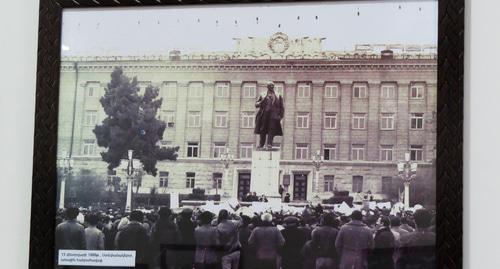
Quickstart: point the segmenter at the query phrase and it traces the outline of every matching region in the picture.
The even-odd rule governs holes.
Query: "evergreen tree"
[[[107,151],[101,152],[102,160],[108,163],[108,169],[112,170],[120,165],[121,160],[126,159],[128,150],[134,150],[134,159],[140,160],[144,171],[148,174],[156,176],[157,171],[156,164],[158,160],[176,160],[179,147],[161,148],[158,144],[163,138],[163,134],[166,127],[166,123],[158,119],[157,115],[162,103],[162,99],[158,98],[159,94],[159,89],[150,85],[145,90],[144,95],[140,95],[138,83],[135,76],[132,80],[123,74],[122,68],[116,68],[111,75],[111,80],[106,89],[103,97],[101,97],[100,102],[107,116],[103,121],[101,125],[97,125],[93,131],[96,136],[98,145],[107,149]]]

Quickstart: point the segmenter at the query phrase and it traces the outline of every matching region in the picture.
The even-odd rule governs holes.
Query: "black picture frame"
[[[56,163],[60,54],[62,11],[66,8],[101,7],[160,6],[171,5],[259,3],[288,2],[299,2],[301,1],[242,0],[66,0],[41,0],[39,12],[39,41],[38,52],[35,127],[32,188],[30,246],[30,255],[29,268],[35,269],[44,268],[54,268],[54,240],[57,182]],[[463,146],[464,34],[464,0],[439,0],[438,41],[437,158],[436,162],[437,188],[437,268],[462,268],[462,224],[463,162],[462,154]]]

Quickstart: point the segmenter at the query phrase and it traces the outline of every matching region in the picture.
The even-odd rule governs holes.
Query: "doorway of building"
[[[294,174],[294,179],[293,186],[294,184],[293,193],[293,200],[298,201],[306,201],[307,199],[307,174],[303,173],[298,173]]]
[[[238,199],[240,200],[247,195],[250,191],[250,187],[251,173],[247,172],[243,172],[238,174]]]

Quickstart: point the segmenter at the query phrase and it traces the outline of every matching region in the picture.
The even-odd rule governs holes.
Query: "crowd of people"
[[[348,216],[316,208],[307,207],[301,214],[288,215],[282,212],[265,212],[251,216],[232,213],[222,208],[216,215],[208,211],[186,208],[175,214],[169,208],[163,207],[156,212],[145,214],[140,211],[133,211],[128,214],[101,212],[81,212],[76,208],[69,208],[62,212],[56,228],[56,249],[116,250],[136,250],[136,268],[161,269],[345,269],[436,269],[434,213],[425,209],[393,215],[384,210],[355,210]]]

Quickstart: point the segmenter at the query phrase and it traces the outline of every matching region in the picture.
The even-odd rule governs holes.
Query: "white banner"
[[[101,251],[79,250],[59,250],[58,261],[58,265],[63,266],[93,266],[116,267],[135,267],[135,261],[136,251]]]

